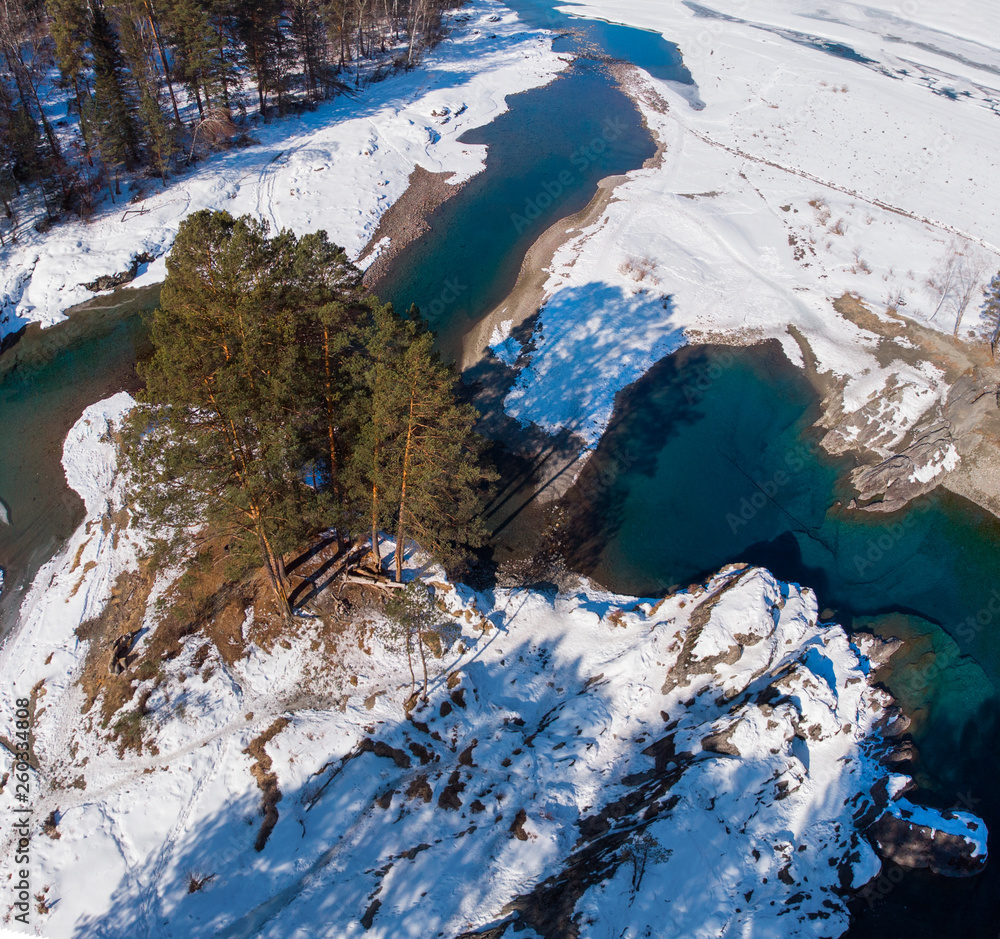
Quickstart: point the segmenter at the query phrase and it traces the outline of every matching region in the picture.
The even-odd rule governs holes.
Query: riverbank
[[[972,298],[959,339],[951,338],[952,294],[935,298],[930,285],[949,258],[982,265],[981,281],[1000,263],[997,213],[973,199],[943,200],[925,190],[931,179],[973,174],[971,191],[981,184],[989,156],[979,142],[989,130],[991,115],[928,93],[927,88],[889,80],[869,62],[830,55],[819,40],[798,43],[790,33],[731,18],[665,9],[655,14],[626,7],[613,16],[682,40],[685,62],[698,82],[699,108],[692,108],[691,90],[621,65],[619,78],[657,140],[659,160],[622,178],[605,181],[585,211],[552,225],[528,252],[514,291],[467,334],[461,362],[468,370],[491,350],[517,372],[503,402],[509,416],[551,432],[567,429],[593,448],[611,417],[615,395],[682,343],[750,343],[776,338],[823,393],[827,448],[856,454],[867,509],[891,509],[941,483],[994,513],[1000,511],[1000,464],[992,450],[1000,432],[987,399],[998,377],[984,355]],[[881,94],[893,120],[923,108],[922,126],[939,135],[971,134],[969,152],[920,147],[927,133],[912,130],[894,138],[900,152],[916,161],[919,177],[882,178],[884,136],[868,131],[868,104]],[[870,30],[852,22],[852,47],[888,59],[877,16]],[[760,42],[761,29],[791,44],[776,76],[773,56]],[[1000,52],[983,47],[969,69],[985,75]],[[512,342],[510,332],[530,319],[533,334]],[[918,19],[907,25],[914,37],[937,27]],[[847,132],[846,125],[861,107],[861,134]],[[844,24],[826,25],[838,40]],[[816,130],[821,118],[839,130]],[[578,12],[599,12],[597,2]]]
[[[0,338],[31,321],[49,325],[61,321],[67,309],[95,295],[83,285],[130,269],[139,254],[156,258],[139,268],[136,287],[161,282],[165,274],[164,260],[183,218],[200,209],[224,209],[235,215],[247,213],[267,221],[275,230],[286,226],[299,235],[323,228],[355,258],[360,257],[386,210],[404,194],[415,168],[459,183],[482,171],[486,149],[457,142],[467,130],[487,124],[506,111],[506,96],[547,83],[565,67],[565,61],[551,50],[551,34],[526,28],[513,12],[495,0],[479,0],[444,16],[449,38],[435,47],[415,69],[394,74],[353,97],[344,96],[303,114],[254,127],[259,143],[211,157],[154,194],[126,194],[127,205],[107,206],[86,223],[72,220],[0,248]]]
[[[491,310],[463,336],[461,355],[457,363],[461,372],[472,368],[488,354],[497,332],[508,335],[538,313],[548,296],[546,289],[551,265],[557,252],[562,249],[574,238],[599,221],[615,197],[615,190],[629,179],[628,174],[602,177],[590,202],[581,210],[555,222],[528,248],[512,290],[502,302]],[[633,77],[635,67],[619,61],[604,62],[609,74],[613,75],[619,88],[636,104],[638,95],[643,95],[647,107],[666,108],[666,103],[651,96],[645,87]],[[643,163],[642,169],[655,169],[662,165],[666,146],[654,136],[656,152]],[[649,130],[644,112],[637,108],[642,116],[643,127]]]
[[[406,190],[381,216],[377,227],[357,259],[357,264],[365,269],[364,282],[374,292],[378,293],[378,281],[401,250],[428,230],[427,217],[461,189],[461,184],[450,183],[453,173],[432,173],[417,165],[410,175]]]
[[[0,526],[0,566],[6,573],[0,600],[0,638],[15,626],[21,602],[38,571],[74,531],[83,517],[83,505],[68,484],[61,461],[65,436],[87,405],[121,391],[135,392],[141,385],[135,369],[136,362],[149,348],[140,312],[155,305],[159,289],[130,290],[126,287],[72,311],[68,321],[50,330],[31,323],[22,332],[17,341],[0,356],[0,424],[11,444],[0,447],[0,498],[9,509],[8,524]]]

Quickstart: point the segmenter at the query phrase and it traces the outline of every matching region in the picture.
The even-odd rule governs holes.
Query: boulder
[[[953,877],[964,877],[978,874],[985,866],[987,859],[986,829],[983,822],[969,813],[954,811],[941,811],[913,804],[904,799],[898,799],[868,829],[867,834],[876,850],[882,857],[903,867],[928,869],[937,874]]]

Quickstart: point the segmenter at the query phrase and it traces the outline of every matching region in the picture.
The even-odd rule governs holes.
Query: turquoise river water
[[[914,772],[928,801],[970,809],[984,816],[992,831],[1000,831],[1000,803],[994,789],[1000,762],[992,745],[1000,728],[1000,522],[956,495],[932,495],[891,516],[847,512],[840,482],[850,463],[823,454],[811,426],[818,415],[816,396],[805,377],[771,344],[743,349],[691,348],[664,360],[619,396],[612,425],[566,501],[574,566],[617,591],[654,596],[736,560],[766,565],[777,575],[815,588],[824,614],[856,629],[879,629],[907,640],[890,685],[916,718],[913,731],[921,753]],[[433,322],[445,350],[455,350],[468,327],[500,301],[513,284],[525,250],[543,229],[588,203],[600,178],[639,167],[655,148],[634,107],[597,59],[626,58],[666,79],[690,82],[677,49],[656,34],[565,16],[544,0],[516,0],[512,4],[531,24],[565,30],[558,47],[583,56],[550,86],[510,97],[508,114],[464,139],[490,146],[486,170],[431,216],[429,232],[398,254],[380,289],[402,309],[415,301]],[[0,497],[9,508],[11,526],[0,525],[0,565],[8,571],[0,618],[8,627],[22,586],[82,518],[81,502],[64,486],[59,459],[62,438],[87,404],[123,388],[136,388],[134,364],[147,345],[138,311],[157,302],[154,290],[79,316],[50,331],[31,330],[0,357]],[[983,876],[959,882],[888,870],[872,902],[857,900],[851,937],[936,937],[945,933],[994,939],[1000,881],[996,863]],[[462,290],[445,290],[457,278]]]

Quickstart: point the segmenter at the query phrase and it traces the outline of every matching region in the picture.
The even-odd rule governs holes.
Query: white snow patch
[[[949,444],[946,450],[942,453],[937,455],[937,458],[922,466],[915,468],[910,477],[911,481],[925,483],[936,477],[943,472],[950,472],[958,466],[960,458],[953,444]]]
[[[698,935],[725,927],[725,934],[781,938],[839,934],[849,925],[840,876],[860,887],[881,869],[873,850],[855,835],[851,819],[873,802],[872,789],[886,774],[872,741],[889,696],[865,679],[869,670],[839,626],[818,624],[816,596],[758,569],[728,569],[702,585],[656,602],[616,596],[585,583],[575,592],[553,596],[516,588],[477,593],[408,551],[408,572],[422,571],[443,611],[442,656],[429,658],[430,700],[408,719],[402,706],[411,688],[406,652],[397,633],[376,613],[348,627],[327,659],[317,621],[306,621],[268,652],[256,642],[252,615],[243,620],[250,651],[231,667],[195,633],[163,668],[163,684],[149,681],[144,735],[157,749],[119,755],[91,716],[82,716],[77,678],[86,648],[73,634],[74,627],[103,608],[113,576],[137,554],[129,532],[101,537],[103,516],[122,502],[108,431],[131,404],[123,395],[89,408],[67,439],[65,461],[71,481],[85,490],[88,518],[59,557],[40,572],[25,603],[24,623],[0,652],[0,676],[14,692],[0,703],[0,720],[10,725],[14,698],[41,684],[35,749],[51,787],[33,776],[35,825],[58,807],[58,840],[33,832],[33,883],[47,888],[46,928],[55,936],[99,928],[108,937],[243,934],[275,939],[327,933],[393,936],[454,935],[501,921],[510,902],[563,873],[584,840],[595,852],[575,910],[602,936],[628,924],[635,934]],[[276,824],[262,853],[255,850],[261,798],[246,747],[280,718],[288,722],[265,747],[281,791]],[[144,625],[155,628],[156,602],[177,570],[158,581]],[[13,809],[13,786],[0,793],[0,812]],[[0,851],[9,849],[10,828],[0,834]],[[984,829],[968,827],[969,837],[985,839]],[[191,879],[211,878],[192,894]]]
[[[495,357],[509,367],[514,367],[521,353],[523,346],[510,335],[514,320],[504,320],[494,327],[488,344]]]
[[[822,369],[846,378],[847,410],[860,409],[887,429],[876,448],[888,454],[914,423],[936,406],[946,385],[938,368],[895,362],[883,367],[876,358],[877,337],[833,311],[832,300],[851,291],[877,314],[891,316],[893,309],[947,332],[955,325],[952,297],[932,321],[939,299],[927,285],[953,249],[984,261],[988,272],[1000,266],[1000,209],[990,189],[997,172],[995,102],[1000,96],[1000,43],[989,4],[973,0],[950,5],[948,14],[924,4],[903,11],[884,3],[870,8],[802,2],[722,0],[704,5],[733,20],[697,15],[693,4],[591,0],[561,8],[566,12],[651,29],[678,43],[705,107],[694,111],[679,86],[641,74],[641,106],[647,123],[665,149],[661,166],[631,172],[599,220],[556,253],[540,318],[542,340],[505,404],[512,416],[550,428],[578,428],[592,441],[607,424],[613,394],[678,343],[707,337],[777,338],[794,362],[802,355],[787,329],[792,323],[805,335]],[[658,293],[671,298],[668,310],[658,309],[652,296],[634,309],[633,284],[618,268],[630,257],[654,263]],[[791,30],[854,49],[871,63],[839,58],[775,30]],[[978,292],[965,316],[965,325],[975,325]]]

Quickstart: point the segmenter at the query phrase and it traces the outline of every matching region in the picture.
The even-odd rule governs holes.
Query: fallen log
[[[388,580],[382,580],[370,579],[354,574],[348,574],[343,581],[345,583],[356,584],[374,587],[382,589],[401,589],[406,587],[406,584]]]

